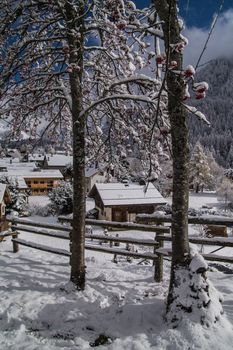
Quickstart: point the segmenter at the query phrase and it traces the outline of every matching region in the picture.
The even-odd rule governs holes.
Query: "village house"
[[[29,172],[24,174],[23,177],[26,183],[26,184],[32,195],[47,195],[50,190],[59,186],[60,182],[63,178],[63,176],[59,170],[36,170],[38,171]]]
[[[0,184],[0,220],[5,219],[6,211],[5,212],[6,205],[10,203],[11,202],[11,198],[9,189],[8,189],[6,184]]]
[[[60,170],[62,173],[68,165],[72,165],[73,161],[73,157],[68,155],[62,154],[54,154],[50,155],[46,155],[44,160],[43,167],[45,169],[47,169]],[[101,166],[95,165],[97,166],[92,166],[86,167],[85,171],[86,189],[87,193],[89,192],[95,183],[102,182],[100,183],[105,182],[107,178],[107,174],[104,168]]]
[[[44,170],[37,167],[34,162],[24,163],[20,162],[15,159],[13,160],[1,160],[0,165],[0,172],[1,170],[0,176],[5,176],[17,182],[17,186],[19,190],[23,192],[27,190],[30,190],[31,195],[47,195],[49,191],[53,188],[58,187],[60,182],[63,178],[63,176],[59,170]],[[1,168],[1,162],[4,162],[4,167]]]
[[[96,183],[103,183],[106,181],[107,177],[106,171],[98,168],[99,167],[88,167],[90,168],[86,168],[85,172],[86,186],[86,190],[88,194],[89,192]]]
[[[167,203],[166,201],[154,186],[154,185],[150,183],[145,190],[145,186],[141,186],[137,184],[111,183],[96,183],[91,190],[88,196],[95,199],[95,206],[99,213],[98,217],[100,220],[117,221],[124,222],[131,221],[135,221],[137,214],[141,213],[152,214],[156,209],[156,207]]]
[[[11,201],[10,191],[9,190],[6,184],[0,184],[0,231],[7,229],[6,214],[6,205],[10,203]]]
[[[47,154],[44,156],[43,165],[43,169],[50,169],[59,170],[62,172],[68,165],[73,163],[73,157],[69,155],[63,154]]]

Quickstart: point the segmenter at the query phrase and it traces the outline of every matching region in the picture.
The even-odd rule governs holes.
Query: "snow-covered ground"
[[[34,205],[44,206],[50,203],[49,197],[47,196],[30,196],[28,197],[29,203],[29,205],[33,206]]]
[[[29,201],[29,205],[32,206],[40,206],[42,207],[48,205],[50,203],[51,203],[48,196],[30,196],[28,197]],[[95,207],[95,204],[93,199],[91,198],[87,198],[86,203],[86,209],[87,211]]]
[[[209,207],[219,208],[219,207],[221,203],[217,200],[216,193],[212,192],[207,192],[201,193],[195,194],[197,193],[190,192],[189,199],[189,207],[191,208],[198,209],[202,207],[203,206],[211,206]],[[166,198],[167,202],[170,204],[171,204],[172,200],[171,196],[170,198]]]
[[[122,256],[117,264],[113,263],[111,255],[87,251],[86,255],[87,277],[86,288],[84,292],[75,291],[69,281],[70,268],[69,263],[69,258],[39,251],[21,246],[18,254],[13,253],[11,240],[7,238],[5,242],[0,243],[0,263],[1,267],[0,280],[0,350],[44,350],[67,349],[78,350],[89,349],[97,337],[101,334],[108,336],[110,343],[97,349],[122,350],[180,350],[197,349],[228,350],[232,349],[233,339],[233,266],[229,266],[225,272],[221,272],[212,267],[208,274],[210,279],[223,295],[225,316],[212,328],[206,329],[198,324],[187,323],[177,329],[170,328],[164,321],[165,303],[169,279],[169,262],[165,262],[164,281],[160,284],[153,282],[153,267],[149,264],[139,264],[139,259],[129,263]],[[68,241],[36,236],[28,233],[22,233],[20,238],[31,240],[64,249],[68,249]],[[138,234],[144,237],[153,237],[152,233],[128,232],[130,236]],[[53,222],[55,218],[37,218],[30,219]],[[198,233],[197,229],[193,226],[192,231]]]

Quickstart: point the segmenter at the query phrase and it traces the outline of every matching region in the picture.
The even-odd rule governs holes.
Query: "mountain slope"
[[[213,61],[203,68],[197,75],[197,81],[207,81],[210,87],[206,99],[199,102],[195,101],[194,105],[204,112],[211,124],[208,128],[194,117],[190,116],[189,126],[190,128],[190,141],[193,146],[198,140],[207,149],[211,150],[218,163],[226,168],[233,167],[233,85],[233,60],[222,58]]]

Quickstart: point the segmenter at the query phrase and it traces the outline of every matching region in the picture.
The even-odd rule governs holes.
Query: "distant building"
[[[47,153],[44,159],[43,166],[44,169],[56,169],[62,171],[66,168],[68,164],[72,164],[73,162],[73,157],[68,155],[62,154],[50,154],[49,156]]]
[[[135,221],[136,215],[140,213],[152,214],[156,209],[156,207],[166,203],[166,201],[155,187],[150,183],[145,190],[145,186],[141,186],[137,184],[111,183],[96,183],[91,190],[88,196],[95,199],[95,206],[99,213],[98,218],[102,220],[117,221],[125,222],[130,221]]]
[[[73,157],[68,155],[62,154],[55,154],[51,155],[46,155],[43,166],[44,169],[51,169],[56,170],[54,169],[60,170],[64,175],[64,170],[68,165],[72,166],[73,162]],[[86,189],[87,193],[89,192],[95,183],[100,182],[105,182],[107,178],[106,172],[104,168],[100,166],[100,167],[98,165],[94,166],[86,167],[85,172],[86,185]]]
[[[6,205],[10,203],[11,201],[11,200],[10,192],[6,184],[0,184],[0,222],[3,222],[5,220],[6,212]]]
[[[95,167],[88,167],[90,168],[86,168],[85,173],[86,185],[86,189],[87,193],[89,193],[95,183],[104,183],[106,180],[106,173],[104,169],[103,170]]]
[[[36,166],[34,162],[30,162],[26,163],[20,162],[16,159],[13,160],[1,159],[0,164],[0,176],[5,176],[16,181],[18,189],[23,192],[29,189],[32,195],[44,195],[48,194],[49,190],[58,186],[60,182],[63,178],[63,176],[59,170],[47,170],[41,169]]]
[[[26,173],[23,176],[27,186],[30,190],[32,195],[47,195],[50,190],[59,186],[60,182],[63,178],[63,176],[59,170],[42,170],[38,171],[34,171]]]

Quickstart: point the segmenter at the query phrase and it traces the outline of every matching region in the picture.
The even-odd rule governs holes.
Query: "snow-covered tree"
[[[210,169],[210,173],[212,176],[210,187],[211,190],[216,190],[221,182],[224,174],[224,170],[216,161],[214,157],[212,152],[207,150],[206,153],[207,161]]]
[[[226,210],[228,206],[229,202],[231,205],[233,202],[233,182],[227,178],[225,177],[224,176],[220,185],[217,190],[218,199],[224,201],[225,209]]]
[[[204,188],[209,188],[211,184],[213,176],[210,169],[207,158],[202,147],[200,143],[198,142],[195,146],[193,150],[191,158],[189,164],[189,178],[190,184],[196,193],[200,192],[198,191],[203,191]]]
[[[174,325],[178,325],[182,320],[187,318],[208,326],[218,320],[222,312],[220,298],[207,279],[206,272],[208,267],[204,260],[197,252],[190,249],[188,237],[188,208],[189,186],[189,152],[187,118],[187,112],[191,113],[203,121],[208,124],[205,116],[195,108],[183,103],[190,98],[190,94],[188,90],[190,81],[196,99],[200,99],[204,98],[208,89],[208,84],[204,82],[198,83],[194,83],[195,67],[189,66],[184,69],[182,64],[183,50],[189,41],[181,34],[183,27],[183,22],[178,16],[177,0],[154,0],[153,3],[156,10],[161,21],[161,25],[156,24],[155,28],[162,27],[165,47],[165,55],[158,57],[158,63],[163,65],[165,71],[164,78],[164,85],[168,92],[168,111],[171,129],[173,168],[173,192],[172,215],[172,260],[170,284],[167,302],[167,320],[171,321]]]
[[[73,149],[74,193],[73,224],[71,252],[71,279],[79,289],[84,289],[85,283],[84,245],[85,239],[85,162],[90,163],[99,158],[112,162],[117,152],[123,154],[125,145],[140,144],[145,138],[145,160],[150,178],[158,161],[157,149],[162,154],[165,139],[158,141],[159,130],[164,129],[164,134],[169,132],[169,125],[166,119],[166,93],[160,89],[162,82],[154,77],[143,75],[140,71],[150,59],[151,55],[148,50],[149,42],[144,38],[149,34],[162,36],[161,30],[152,29],[151,23],[147,23],[146,18],[154,12],[149,8],[145,12],[137,10],[133,2],[125,1],[116,2],[111,0],[100,1],[82,0],[77,1],[59,0],[31,2],[25,1],[4,0],[0,17],[0,92],[0,115],[4,118],[8,118],[12,127],[12,139],[20,140],[22,128],[33,141],[38,135],[57,140],[58,144],[62,139],[68,149]],[[105,133],[103,130],[105,125],[109,125]]]
[[[62,181],[59,186],[59,187],[51,189],[53,190],[49,192],[49,198],[51,202],[50,208],[51,207],[51,212],[58,214],[68,214],[72,213],[73,209],[73,188],[71,183],[67,181]]]

